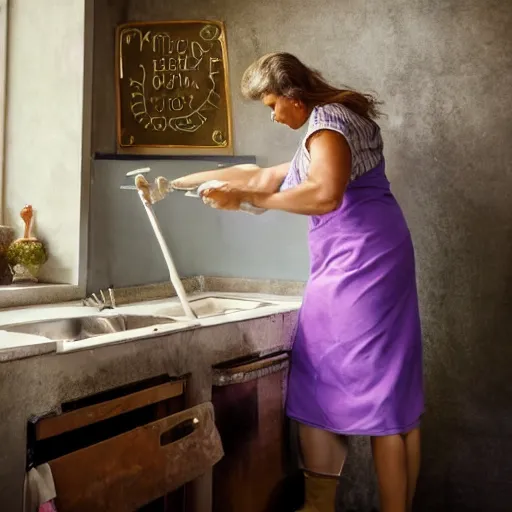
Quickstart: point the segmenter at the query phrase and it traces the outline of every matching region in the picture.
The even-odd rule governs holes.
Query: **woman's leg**
[[[299,434],[302,464],[304,469],[314,473],[332,476],[340,476],[347,453],[347,440],[342,436],[321,429],[299,424]]]
[[[406,449],[407,463],[407,498],[408,512],[411,512],[418,478],[420,469],[421,455],[421,443],[420,428],[418,427],[408,433],[404,436]]]
[[[412,504],[419,471],[420,455],[420,442],[419,427],[405,434],[372,437],[372,447],[375,466],[378,480],[381,512],[411,512]]]
[[[305,478],[305,504],[300,512],[334,512],[339,477],[344,464],[347,452],[347,444],[346,439],[330,432],[300,424],[299,429],[299,434],[302,462]]]
[[[405,442],[402,436],[398,434],[372,438],[372,448],[379,489],[380,507],[380,512],[407,512],[406,501],[407,503],[407,462]]]

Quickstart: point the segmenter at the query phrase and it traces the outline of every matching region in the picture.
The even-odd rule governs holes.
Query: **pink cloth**
[[[57,512],[57,510],[55,504],[53,500],[50,501],[43,504],[39,507],[38,512]]]

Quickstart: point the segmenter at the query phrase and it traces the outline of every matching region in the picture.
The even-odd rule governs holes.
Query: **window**
[[[42,268],[40,277],[43,284],[35,286],[5,286],[0,288],[0,308],[13,306],[67,301],[83,297],[85,290],[87,243],[89,160],[86,156],[89,152],[90,127],[87,94],[91,86],[92,24],[93,0],[67,0],[63,2],[50,2],[27,0],[0,0],[0,104],[2,173],[0,182],[1,194],[1,222],[15,228],[19,237],[22,225],[19,213],[26,204],[31,204],[35,212],[35,235],[46,243],[50,258]]]

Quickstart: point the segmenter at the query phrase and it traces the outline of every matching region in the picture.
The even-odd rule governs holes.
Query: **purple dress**
[[[309,230],[310,273],[298,322],[292,353],[292,361],[287,400],[287,415],[301,423],[342,434],[379,436],[405,432],[417,426],[424,407],[422,368],[422,346],[413,248],[410,234],[402,212],[391,192],[386,175],[379,127],[337,103],[315,108],[310,118],[308,132],[292,163],[282,188],[292,188],[307,178],[310,157],[304,143],[313,132],[323,129],[333,130],[345,135],[352,152],[352,175],[340,208],[324,216],[311,216]]]

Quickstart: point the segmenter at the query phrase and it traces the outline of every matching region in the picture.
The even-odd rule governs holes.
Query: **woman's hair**
[[[258,100],[267,94],[273,94],[299,100],[309,107],[331,103],[340,103],[354,112],[368,119],[377,119],[381,114],[378,107],[380,103],[373,95],[361,93],[347,88],[337,88],[329,84],[320,73],[306,66],[296,57],[288,53],[278,52],[265,55],[253,63],[244,73],[241,86],[242,93],[247,99]]]

